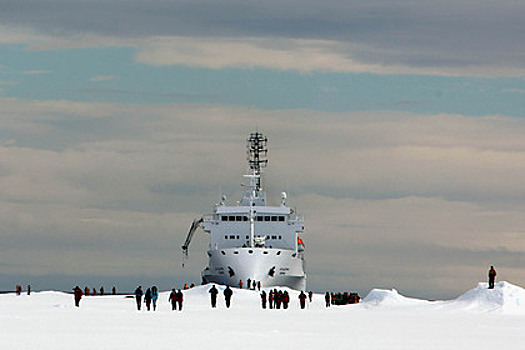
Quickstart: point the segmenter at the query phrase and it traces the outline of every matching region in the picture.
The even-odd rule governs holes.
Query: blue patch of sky
[[[525,117],[525,80],[521,78],[486,78],[415,75],[386,75],[363,73],[301,72],[257,68],[247,69],[238,68],[210,69],[179,66],[151,66],[134,62],[135,50],[131,48],[78,49],[45,51],[29,51],[18,45],[1,45],[0,50],[0,81],[13,82],[1,86],[3,96],[42,100],[60,100],[108,102],[145,104],[156,103],[220,104],[273,110],[288,109],[308,109],[331,112],[387,110],[430,114],[443,113],[457,113],[467,115],[487,115],[494,114]],[[96,76],[115,77],[107,80],[89,81]],[[40,71],[42,74],[23,74],[29,71]]]

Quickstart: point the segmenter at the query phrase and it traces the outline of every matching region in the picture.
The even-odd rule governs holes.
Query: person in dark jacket
[[[489,280],[489,289],[494,289],[495,279],[497,274],[495,269],[494,266],[491,266],[491,267],[488,274]]]
[[[274,301],[275,295],[273,291],[274,290],[270,290],[268,298],[269,304],[269,309],[273,309],[274,305]]]
[[[169,298],[169,302],[170,302],[172,306],[172,310],[176,310],[177,308],[177,301],[178,295],[174,288],[173,290],[172,288],[172,292],[170,294]]]
[[[312,301],[313,293],[314,292],[310,291],[308,293],[308,297],[310,304]]]
[[[142,297],[143,295],[142,286],[139,286],[135,291],[134,293],[136,301],[137,307],[137,308],[140,312],[141,306]]]
[[[151,293],[151,289],[149,288],[148,287],[144,296],[144,301],[146,305],[147,311],[150,311],[151,304],[152,298]]]
[[[233,293],[230,287],[228,286],[227,286],[223,293],[225,298],[226,306],[228,308],[230,307],[231,299]]]
[[[105,289],[104,291],[104,287],[100,287],[100,295],[104,295]]]
[[[267,297],[266,292],[263,290],[261,294],[260,294],[262,306],[263,309],[266,309]]]
[[[78,307],[83,294],[82,290],[78,287],[80,286],[77,286],[73,289],[74,293],[75,306]]]
[[[330,293],[327,291],[325,295],[325,303],[327,308],[330,307],[331,304],[330,299]]]
[[[179,311],[182,311],[183,303],[183,298],[184,300],[183,294],[181,290],[178,290],[177,295],[177,300],[179,308]]]
[[[280,309],[281,308],[282,298],[282,291],[277,291],[275,288],[274,293],[274,306],[276,309]]]
[[[209,291],[211,298],[211,304],[212,308],[216,308],[216,304],[218,291],[214,284],[211,289]]]
[[[304,309],[306,304],[306,298],[307,298],[306,294],[302,291],[301,292],[298,298],[299,298],[300,302],[301,309]]]
[[[117,291],[115,286],[113,286],[112,290],[112,294],[115,295],[116,295]]]

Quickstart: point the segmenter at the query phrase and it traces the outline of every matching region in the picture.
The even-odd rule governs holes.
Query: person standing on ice
[[[183,292],[180,290],[178,290],[177,295],[177,300],[179,308],[179,311],[182,311],[184,297],[183,296]]]
[[[142,297],[143,295],[142,286],[139,286],[135,291],[134,293],[136,301],[137,307],[137,308],[140,312],[141,306]]]
[[[151,293],[151,289],[149,288],[147,288],[144,298],[144,301],[146,305],[147,309],[147,311],[150,311],[151,304],[152,298]]]
[[[312,301],[313,293],[314,292],[310,291],[308,293],[309,302],[311,303]]]
[[[286,309],[288,309],[288,307],[290,299],[289,295],[287,291],[284,291],[282,297],[283,308]]]
[[[151,289],[151,296],[153,305],[153,309],[155,312],[156,308],[156,305],[158,297],[158,290],[156,286],[153,286]]]
[[[302,291],[301,292],[298,298],[299,298],[300,302],[301,309],[304,309],[306,304],[306,298],[307,298],[306,294]]]
[[[497,274],[495,268],[494,270],[494,266],[491,266],[491,267],[488,274],[489,280],[489,289],[494,289],[495,279]]]
[[[228,286],[227,286],[223,293],[225,298],[226,306],[228,308],[230,307],[231,299],[233,293],[230,287]]]
[[[260,294],[262,306],[263,309],[266,309],[267,296],[265,291],[263,290],[261,294]]]
[[[216,308],[216,304],[218,291],[214,284],[211,289],[209,291],[211,298],[211,304],[212,308]]]
[[[75,306],[78,307],[79,307],[79,304],[82,297],[83,292],[82,291],[79,287],[80,286],[77,286],[73,289],[74,293]]]
[[[330,307],[331,303],[330,302],[330,293],[327,291],[325,295],[325,303],[327,308]]]
[[[178,295],[174,288],[173,290],[172,288],[172,292],[170,293],[169,300],[170,304],[171,302],[172,307],[172,311],[177,309],[177,301]]]

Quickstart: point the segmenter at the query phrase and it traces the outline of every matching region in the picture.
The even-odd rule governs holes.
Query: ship
[[[193,220],[182,248],[183,255],[187,257],[190,243],[195,232],[200,228],[209,235],[208,265],[201,274],[203,284],[215,283],[237,287],[243,286],[252,288],[280,286],[305,291],[307,277],[305,271],[305,245],[302,236],[305,230],[303,217],[292,207],[287,206],[287,193],[281,192],[280,205],[275,206],[267,205],[267,196],[261,185],[262,181],[262,169],[267,167],[268,161],[267,139],[261,132],[252,132],[247,139],[247,150],[248,170],[242,188],[241,200],[232,205],[228,205],[224,194],[219,204],[215,205],[212,213]]]

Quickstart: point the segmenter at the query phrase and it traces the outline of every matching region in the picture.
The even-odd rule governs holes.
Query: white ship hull
[[[261,287],[286,286],[296,290],[305,290],[306,282],[306,276],[304,270],[304,260],[297,257],[297,253],[293,250],[276,249],[266,248],[250,248],[232,248],[213,250],[208,251],[209,259],[209,267],[204,270],[202,274],[203,282],[207,283],[212,282],[234,286],[239,286],[241,280],[246,287],[247,280],[261,282]]]

